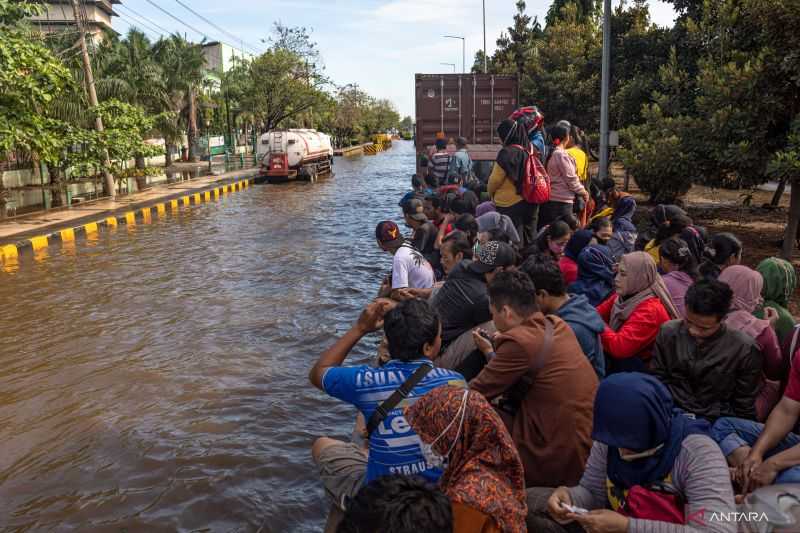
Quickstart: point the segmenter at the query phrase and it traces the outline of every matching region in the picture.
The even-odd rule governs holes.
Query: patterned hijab
[[[743,265],[734,265],[723,270],[718,279],[721,282],[727,283],[733,292],[732,311],[726,316],[725,323],[731,329],[738,330],[743,332],[755,339],[770,325],[768,321],[756,318],[753,313],[763,302],[761,293],[764,283],[761,274]]]
[[[455,420],[445,434],[434,445],[434,451],[443,456],[452,447],[457,434],[458,439],[449,456],[449,462],[439,483],[441,488],[450,498],[453,503],[459,503],[479,511],[493,518],[504,533],[522,533],[526,531],[527,508],[523,465],[505,425],[482,395],[471,391],[468,395],[460,434],[457,416],[463,400],[464,389],[451,386],[440,386],[431,391],[405,410],[406,419],[414,430],[425,443],[432,443]]]
[[[680,317],[680,316],[672,301],[668,291],[661,277],[658,273],[656,265],[651,255],[645,252],[633,252],[623,256],[620,262],[620,270],[624,270],[625,274],[622,285],[618,290],[619,294],[611,313],[610,326],[614,331],[618,331],[633,312],[641,303],[652,297],[658,297],[672,320]]]

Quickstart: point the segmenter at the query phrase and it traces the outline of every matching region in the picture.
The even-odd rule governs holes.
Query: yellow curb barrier
[[[84,230],[87,235],[90,234],[97,233],[98,231],[98,224],[95,222],[93,222],[88,224],[84,225]]]
[[[201,197],[199,193],[195,193],[194,195],[193,193],[193,197],[195,204],[200,204],[201,202]]]
[[[136,221],[135,220],[135,213],[133,212],[127,212],[125,215],[125,220],[127,225],[135,225]]]
[[[156,205],[156,207],[157,213],[159,217],[162,217],[166,215],[166,209],[165,204],[161,203]]]
[[[184,206],[189,206],[190,204],[190,198],[188,195],[181,198],[181,199]]]
[[[150,208],[142,208],[141,211],[142,216],[145,223],[149,223],[151,220],[151,212]]]
[[[209,191],[205,191],[204,194],[204,201],[209,202],[211,201],[211,192]]]
[[[115,228],[118,226],[118,222],[116,217],[108,217],[105,219],[107,227],[111,227]]]
[[[48,238],[45,236],[38,236],[36,237],[32,237],[30,240],[33,250],[36,251],[46,248],[48,245]]]
[[[11,244],[9,245],[5,245],[0,248],[0,256],[3,260],[17,258],[19,254],[18,250],[16,245]]]
[[[178,209],[178,200],[176,199],[174,199],[170,201],[170,206],[172,210],[174,210]]]
[[[70,229],[61,230],[60,233],[61,241],[64,242],[73,242],[75,241],[75,237],[74,230],[70,228]]]
[[[215,200],[218,200],[220,196],[220,192],[219,188],[217,188],[213,190],[213,192]]]

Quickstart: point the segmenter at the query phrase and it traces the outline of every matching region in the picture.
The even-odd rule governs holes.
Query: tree
[[[789,210],[789,219],[784,234],[781,254],[786,260],[791,260],[794,245],[800,223],[800,114],[794,119],[790,133],[787,138],[787,144],[785,148],[777,152],[772,156],[768,169],[768,174],[784,183],[789,180],[792,185]]]
[[[405,116],[401,121],[399,125],[400,131],[410,136],[413,134],[414,122],[411,116]]]
[[[564,14],[564,9],[571,4],[575,7],[575,11],[579,19],[583,21],[587,21],[599,13],[600,9],[599,4],[599,0],[554,0],[547,12],[546,21],[547,25],[555,24]]]

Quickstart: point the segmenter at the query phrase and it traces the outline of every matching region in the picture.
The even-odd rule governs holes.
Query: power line
[[[235,42],[240,42],[252,51],[258,54],[262,53],[257,48],[246,42],[239,37],[222,28],[193,9],[180,0],[175,0],[178,4],[212,27],[230,38]]]
[[[120,4],[118,7],[122,7],[128,11],[133,15],[137,16],[140,19],[147,22],[152,25],[152,27],[159,29],[163,34],[168,35],[175,33],[175,32],[166,29],[158,24],[152,20],[137,12],[125,5]]]
[[[123,18],[127,22],[131,28],[140,28],[147,31],[156,36],[161,36],[163,33],[155,29],[151,26],[122,13],[119,13],[119,16]]]
[[[188,24],[168,11],[157,4],[152,0],[145,0],[154,7],[179,23],[185,26],[201,36],[206,39],[211,40],[205,33],[199,30]]]

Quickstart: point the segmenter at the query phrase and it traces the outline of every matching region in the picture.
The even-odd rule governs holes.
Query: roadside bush
[[[651,201],[655,203],[672,203],[691,189],[692,182],[698,178],[699,168],[697,161],[698,154],[688,140],[693,138],[691,133],[695,127],[695,119],[684,116],[671,117],[665,116],[658,104],[643,107],[642,113],[645,123],[626,128],[620,133],[626,144],[618,149],[619,156],[641,190],[648,194]]]

